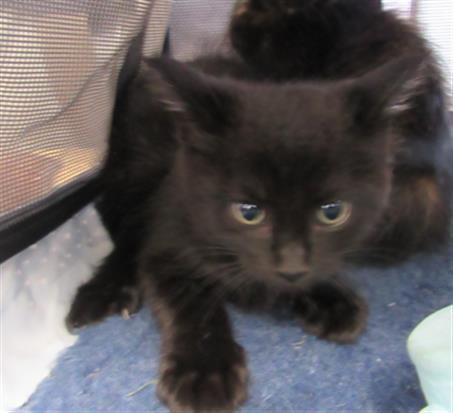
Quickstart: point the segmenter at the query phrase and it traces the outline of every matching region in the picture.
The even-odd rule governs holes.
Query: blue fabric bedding
[[[411,330],[427,315],[453,302],[453,246],[447,252],[434,256],[420,256],[403,265],[387,269],[358,269],[350,277],[370,302],[370,319],[367,331],[356,345],[342,346],[321,341],[304,333],[294,320],[280,319],[266,315],[250,315],[231,309],[237,339],[247,350],[252,379],[249,402],[242,408],[241,413],[309,413],[333,412],[338,413],[415,413],[425,405],[414,369],[406,353],[406,339]],[[159,335],[154,322],[146,309],[128,321],[114,316],[99,325],[81,330],[78,342],[61,356],[50,377],[43,382],[20,412],[167,412],[154,395],[157,377],[159,346]]]

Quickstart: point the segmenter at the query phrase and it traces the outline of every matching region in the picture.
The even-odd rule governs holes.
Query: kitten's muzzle
[[[276,266],[275,268],[276,274],[287,282],[294,283],[304,278],[308,275],[310,268],[307,262],[307,256],[306,251],[301,244],[292,242],[287,244],[278,251]]]
[[[278,276],[279,276],[287,281],[291,283],[294,283],[304,278],[308,275],[308,272],[301,271],[299,272],[277,272]]]

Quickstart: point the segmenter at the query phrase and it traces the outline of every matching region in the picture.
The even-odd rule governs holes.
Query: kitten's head
[[[160,62],[159,67],[180,97],[175,107],[187,114],[191,125],[182,132],[181,146],[172,174],[174,188],[172,196],[178,199],[178,212],[186,225],[184,231],[207,261],[219,265],[218,273],[225,277],[247,276],[290,288],[296,284],[337,273],[345,255],[354,251],[378,223],[389,200],[394,149],[390,125],[401,86],[408,76],[408,60],[402,60],[387,65],[358,79],[335,83],[252,84],[210,78],[172,62]]]

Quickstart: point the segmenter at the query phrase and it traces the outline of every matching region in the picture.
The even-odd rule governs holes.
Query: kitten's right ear
[[[148,61],[159,72],[172,88],[177,96],[181,99],[177,102],[164,102],[175,110],[185,111],[196,124],[201,129],[211,135],[220,135],[232,123],[232,115],[235,101],[232,94],[222,82],[212,77],[190,67],[186,64],[169,58],[155,58]]]
[[[423,78],[420,74],[423,67],[423,58],[416,56],[405,57],[397,58],[369,72],[357,79],[348,82],[347,91],[347,103],[353,117],[353,123],[360,128],[371,128],[378,125],[378,123],[390,118],[394,115],[406,110],[409,103],[412,97],[417,94],[423,83]]]

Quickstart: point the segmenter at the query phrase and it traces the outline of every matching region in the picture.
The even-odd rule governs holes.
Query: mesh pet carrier
[[[161,51],[166,29],[170,0],[39,0],[2,0],[0,14],[0,167],[0,261],[34,241],[67,218],[95,194],[94,178],[102,165],[105,153],[115,95],[134,71],[142,53],[149,55]]]

